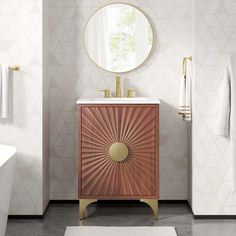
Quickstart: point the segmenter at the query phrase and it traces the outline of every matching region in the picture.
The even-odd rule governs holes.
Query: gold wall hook
[[[9,69],[15,71],[19,71],[20,70],[20,66],[19,65],[15,65],[13,66],[9,66]]]

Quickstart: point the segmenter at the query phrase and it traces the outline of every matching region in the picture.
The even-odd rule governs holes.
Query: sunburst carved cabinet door
[[[79,105],[79,150],[79,158],[78,162],[79,170],[79,198],[114,199],[130,199],[153,198],[158,198],[159,190],[159,105]],[[109,151],[111,146],[117,142],[126,145],[128,152],[126,160],[118,161],[112,159]]]

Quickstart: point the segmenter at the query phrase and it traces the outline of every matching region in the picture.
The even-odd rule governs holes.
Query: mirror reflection
[[[89,56],[97,65],[105,70],[116,73],[122,73],[130,71],[141,65],[147,58],[153,46],[153,31],[150,23],[146,16],[139,10],[131,5],[123,4],[110,4],[98,10],[89,20],[86,27],[84,38],[85,46]]]

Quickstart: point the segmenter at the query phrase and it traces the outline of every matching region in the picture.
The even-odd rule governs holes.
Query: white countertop
[[[77,100],[77,104],[160,104],[160,100],[158,98],[140,97],[136,97],[134,98],[99,98],[81,99]]]

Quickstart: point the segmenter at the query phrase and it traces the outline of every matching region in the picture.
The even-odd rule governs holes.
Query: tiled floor
[[[152,220],[151,209],[144,204],[133,204],[128,205],[123,203],[118,205],[104,204],[101,203],[92,205],[88,209],[89,218],[80,223],[78,219],[78,205],[74,204],[51,204],[44,219],[42,220],[9,220],[6,236],[64,236],[66,226],[86,225],[87,226],[175,226],[179,236],[236,236],[236,220],[194,220],[188,206],[184,204],[161,204],[159,208],[159,221]]]

